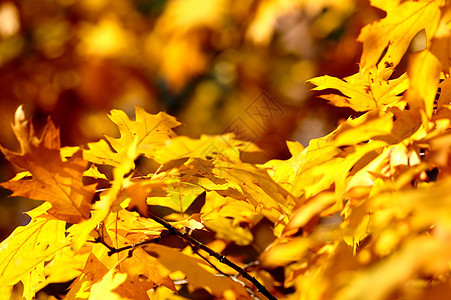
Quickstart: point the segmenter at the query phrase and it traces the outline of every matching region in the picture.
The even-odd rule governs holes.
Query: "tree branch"
[[[163,232],[160,236],[134,244],[125,246],[120,248],[115,248],[109,245],[100,238],[95,242],[99,242],[106,246],[109,250],[108,254],[109,256],[123,251],[130,250],[129,255],[130,257],[134,249],[147,244],[158,243],[165,237],[168,235],[175,235],[181,238],[190,244],[194,252],[209,263],[213,268],[223,274],[225,274],[212,264],[210,261],[198,253],[196,249],[201,249],[222,263],[237,271],[242,277],[246,279],[256,287],[258,291],[268,299],[273,300],[277,300],[258,280],[243,269],[231,261],[225,256],[215,251],[193,238],[189,235],[180,231],[166,221],[152,214],[150,214],[149,218],[164,226],[169,231],[165,233]],[[248,290],[248,291],[254,299],[256,296],[253,292]],[[231,278],[233,280],[237,280],[235,277],[235,279]]]
[[[134,244],[129,245],[119,248],[115,248],[110,246],[103,242],[102,244],[104,244],[109,250],[108,255],[111,256],[116,253],[131,249],[130,250],[131,252],[138,247],[143,245],[155,243],[158,243],[170,233],[164,232],[163,231],[161,235],[148,240],[145,240],[141,242]],[[128,255],[131,256],[131,253]]]
[[[237,276],[231,276],[222,271],[211,262],[208,259],[208,258],[202,255],[197,247],[190,244],[191,247],[193,252],[194,253],[200,257],[205,261],[214,269],[220,274],[227,277],[240,284],[244,287],[251,297],[255,300],[259,300],[259,299],[252,289],[249,287],[242,281],[237,278]]]
[[[178,230],[173,226],[166,221],[152,214],[148,217],[162,225],[168,230],[170,234],[176,235],[198,248],[201,249],[210,255],[214,257],[222,263],[230,267],[239,273],[242,277],[246,279],[253,284],[262,295],[271,300],[277,300],[277,298],[272,295],[260,282],[248,273],[243,269],[231,261],[223,255],[211,249],[190,236],[189,234],[183,233]]]

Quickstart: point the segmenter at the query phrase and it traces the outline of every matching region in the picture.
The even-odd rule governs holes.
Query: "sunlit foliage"
[[[358,73],[341,79],[326,75],[309,80],[317,90],[339,91],[334,94],[323,95],[331,104],[361,113],[359,117],[349,118],[327,135],[311,140],[308,145],[287,141],[290,159],[256,160],[262,151],[252,141],[240,139],[239,132],[193,138],[177,134],[175,129],[182,124],[167,113],[150,114],[136,106],[134,120],[121,110],[112,110],[108,116],[117,127],[119,135],[106,134],[104,139],[81,147],[61,147],[59,130],[48,120],[43,134],[38,137],[20,106],[16,111],[13,131],[20,145],[19,153],[1,147],[7,159],[24,170],[2,186],[13,191],[13,195],[46,201],[28,214],[32,220],[28,225],[18,227],[0,246],[0,296],[18,295],[30,299],[49,284],[68,283],[67,299],[188,299],[204,297],[227,299],[275,298],[280,299],[441,299],[450,294],[451,231],[450,164],[451,131],[450,78],[451,3],[447,1],[374,1],[370,4],[386,12],[386,16],[364,27],[357,39],[363,46]],[[161,36],[173,30],[183,36],[198,26],[214,29],[228,1],[213,1],[215,6],[204,5],[195,19],[183,14],[186,5],[200,1],[173,1],[156,25]],[[273,32],[264,25],[276,19],[271,12],[288,10],[305,2],[263,1],[247,33],[253,43],[264,46]],[[164,69],[162,60],[159,71],[173,80],[173,88],[200,70],[200,60],[189,73],[177,76]],[[268,111],[278,112],[278,104],[266,101]],[[111,26],[111,19],[104,24],[112,33],[119,29]],[[164,23],[166,13],[168,19],[178,17],[176,23]],[[93,48],[97,55],[116,55]],[[401,68],[402,60],[408,61],[406,71]],[[157,34],[152,42],[158,47]],[[122,52],[120,43],[114,46]]]

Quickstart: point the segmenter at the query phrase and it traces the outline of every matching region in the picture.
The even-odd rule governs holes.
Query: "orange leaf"
[[[33,180],[24,180],[18,181],[14,179],[0,185],[13,191],[12,196],[23,196],[31,199],[47,201],[52,204],[52,208],[49,212],[62,220],[72,223],[77,223],[90,217],[91,200],[95,191],[95,186],[84,186],[82,182],[82,177],[87,165],[87,161],[83,160],[81,151],[77,151],[73,156],[63,161],[60,154],[59,131],[49,119],[42,136],[39,140],[33,134],[33,127],[23,120],[23,114],[20,113],[21,108],[19,107],[13,127],[22,149],[22,153],[16,153],[2,147],[0,148],[8,160],[20,167],[25,169],[33,175]]]

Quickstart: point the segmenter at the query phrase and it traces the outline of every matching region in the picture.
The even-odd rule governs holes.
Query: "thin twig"
[[[195,246],[190,244],[191,248],[193,252],[194,253],[200,257],[205,261],[215,270],[219,273],[225,276],[229,277],[230,276],[222,271],[211,262],[204,256],[198,251],[200,249]]]
[[[183,233],[178,230],[173,226],[166,221],[150,213],[150,218],[162,225],[172,234],[180,237],[189,243],[203,250],[209,254],[209,255],[214,257],[222,263],[227,265],[236,271],[244,278],[250,281],[257,289],[257,290],[267,298],[271,300],[277,300],[277,298],[275,297],[256,279],[240,267],[231,261],[223,255],[211,249],[190,236],[189,234]]]
[[[154,173],[151,178],[151,179],[155,179],[156,175],[159,173],[163,166],[163,164],[161,164]]]
[[[230,267],[236,271],[244,278],[253,284],[262,295],[271,300],[277,300],[260,282],[240,267],[231,261],[225,256],[215,251],[193,238],[189,235],[178,230],[166,221],[150,213],[150,218],[165,227],[169,231],[154,238],[130,245],[119,248],[115,248],[109,245],[100,238],[97,241],[105,245],[109,250],[108,255],[110,256],[121,251],[130,250],[129,255],[131,257],[132,251],[138,247],[148,244],[159,243],[161,239],[169,235],[175,235],[183,239],[191,245],[192,249],[196,249],[195,252],[211,265],[218,272],[227,276],[233,280],[240,282],[235,276],[235,279],[221,271],[208,260],[202,256],[197,251],[197,249],[201,249],[222,263]],[[256,295],[248,290],[248,291],[252,297],[258,299]],[[245,289],[248,286],[244,285]]]
[[[132,251],[138,247],[142,246],[147,244],[158,243],[169,234],[168,232],[164,233],[164,231],[161,235],[148,240],[145,240],[141,242],[129,245],[119,248],[115,248],[110,246],[106,243],[102,243],[109,249],[108,255],[111,256],[116,253],[118,253],[129,249]]]
[[[214,269],[219,273],[224,276],[225,276],[242,285],[253,299],[255,300],[259,300],[258,296],[255,294],[253,290],[249,287],[242,281],[237,278],[237,277],[229,275],[222,271],[211,262],[204,256],[200,253],[198,248],[192,245],[190,245],[192,249],[193,252],[200,257],[205,261]]]

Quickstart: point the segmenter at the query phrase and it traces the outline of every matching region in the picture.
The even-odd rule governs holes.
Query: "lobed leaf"
[[[44,275],[44,264],[52,259],[55,254],[62,249],[67,246],[65,235],[65,222],[42,214],[40,217],[33,218],[31,222],[27,225],[16,228],[12,234],[6,239],[0,243],[0,286],[11,286],[22,280],[24,284],[24,293],[27,295],[25,299],[32,299],[34,295],[38,290],[39,284],[45,280]]]
[[[1,147],[0,148],[8,160],[31,173],[33,179],[13,180],[0,184],[5,188],[12,190],[13,192],[12,196],[23,196],[31,199],[47,201],[52,204],[52,208],[51,213],[61,219],[70,223],[77,223],[90,217],[89,211],[91,207],[91,203],[95,190],[95,186],[85,186],[82,181],[82,177],[88,162],[83,160],[81,151],[77,151],[73,156],[63,161],[60,154],[59,136],[59,132],[49,119],[41,139],[32,136],[33,130],[32,126],[27,123],[17,119],[14,125],[16,135],[22,147],[22,153],[16,153]]]

